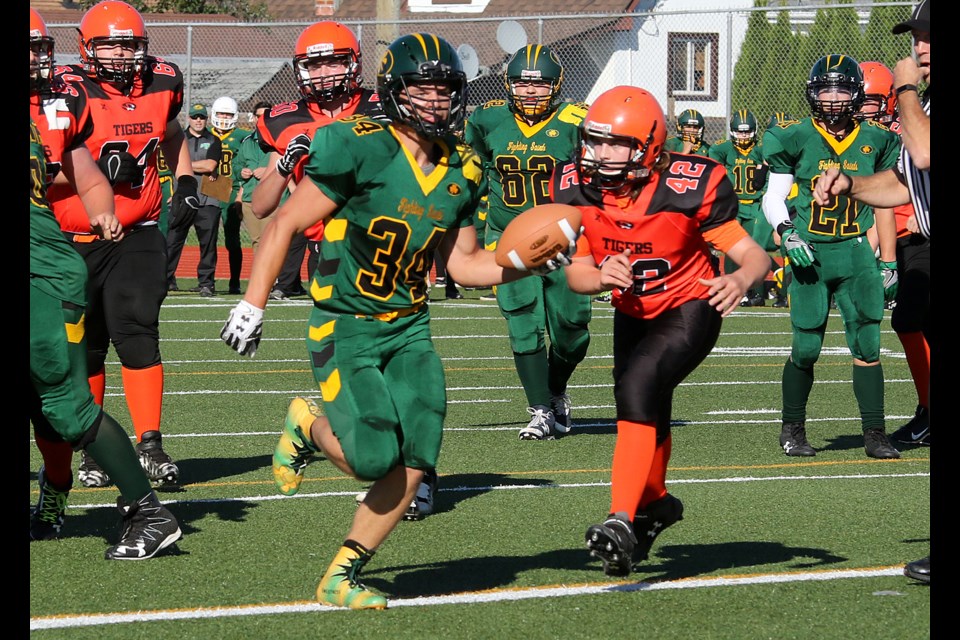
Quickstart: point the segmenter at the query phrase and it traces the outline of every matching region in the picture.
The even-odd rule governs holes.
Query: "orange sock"
[[[611,513],[625,512],[631,519],[636,511],[648,480],[656,447],[656,426],[652,423],[640,423],[622,420],[617,420],[617,434],[612,467]]]
[[[138,443],[142,438],[143,433],[154,430],[159,432],[161,415],[163,388],[163,367],[161,363],[144,369],[132,369],[125,367],[121,367],[125,395]]]
[[[37,436],[35,440],[43,458],[44,472],[46,478],[55,488],[62,489],[71,485],[72,481],[72,470],[71,466],[73,451],[71,445],[63,441],[58,442],[44,439]]]
[[[652,502],[664,497],[667,493],[665,482],[666,472],[672,449],[672,436],[668,436],[664,442],[657,446],[655,450],[650,472],[647,480],[647,484],[639,505],[641,509],[645,507]]]
[[[95,401],[99,406],[103,406],[105,391],[105,368],[102,367],[100,370],[95,373],[88,375],[88,382]]]
[[[905,356],[915,384],[918,398],[918,405],[929,408],[930,348],[922,332],[910,332],[896,334],[904,348]]]

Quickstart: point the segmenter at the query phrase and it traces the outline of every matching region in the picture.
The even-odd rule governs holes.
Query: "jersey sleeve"
[[[769,170],[774,173],[787,174],[793,174],[793,170],[794,163],[792,155],[785,147],[783,137],[785,134],[785,130],[780,128],[770,128],[764,134],[762,140],[765,160],[769,166]]]

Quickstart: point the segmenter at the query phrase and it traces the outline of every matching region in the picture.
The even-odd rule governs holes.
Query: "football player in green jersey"
[[[676,126],[677,136],[667,139],[664,148],[667,151],[707,156],[712,146],[703,140],[705,121],[701,113],[693,109],[687,109],[677,117]]]
[[[231,191],[228,200],[221,202],[221,218],[224,230],[224,244],[228,254],[229,271],[228,294],[241,294],[240,277],[243,257],[240,236],[240,230],[242,218],[242,206],[237,200],[238,186],[233,183],[233,171],[234,161],[246,132],[236,128],[239,117],[238,105],[235,100],[227,95],[215,99],[211,108],[211,132],[221,140],[221,153],[217,179],[227,179],[231,181]]]
[[[755,115],[747,109],[740,109],[733,113],[730,122],[730,138],[712,146],[709,150],[707,156],[723,164],[732,183],[739,202],[737,219],[750,236],[766,251],[771,252],[778,250],[773,238],[773,231],[762,212],[761,203],[766,171],[761,148],[757,143],[757,121]],[[759,288],[749,289],[739,306],[765,306],[762,283]],[[729,260],[725,260],[725,270],[729,274],[738,267]],[[771,270],[778,267],[771,258]]]
[[[419,33],[400,37],[387,48],[377,73],[377,90],[388,122],[357,114],[316,129],[302,181],[264,230],[245,297],[230,314],[220,337],[242,355],[254,355],[262,332],[263,310],[292,238],[320,220],[326,221],[318,263],[309,288],[314,304],[307,331],[307,348],[316,383],[322,393],[326,419],[313,401],[296,397],[290,404],[280,445],[274,455],[274,475],[282,493],[295,493],[309,458],[318,451],[345,473],[373,483],[356,511],[350,531],[319,584],[316,596],[321,603],[358,609],[383,609],[388,602],[359,582],[359,572],[405,514],[427,470],[436,467],[446,406],[444,370],[431,342],[426,284],[434,252],[440,250],[449,272],[465,286],[490,286],[531,274],[497,266],[493,253],[478,246],[473,220],[485,184],[477,155],[455,137],[466,111],[467,79],[454,47],[435,35]],[[567,265],[575,245],[551,259],[545,271]]]
[[[836,166],[853,175],[869,175],[894,166],[901,146],[898,137],[883,125],[854,118],[864,98],[862,71],[856,59],[833,53],[817,60],[810,71],[806,93],[813,117],[767,129],[762,141],[769,174],[762,206],[767,219],[780,235],[782,253],[790,259],[793,278],[789,286],[790,312],[793,334],[791,355],[785,363],[782,380],[783,405],[780,444],[787,456],[812,456],[816,454],[805,434],[806,406],[814,381],[814,366],[821,352],[832,295],[843,319],[847,345],[853,357],[852,381],[860,411],[866,455],[876,458],[900,458],[900,453],[891,445],[885,433],[883,372],[880,362],[880,329],[885,297],[892,298],[896,290],[895,234],[886,234],[879,224],[881,261],[879,265],[866,235],[876,215],[893,215],[892,209],[872,209],[841,194],[828,206],[820,206],[813,198],[814,187],[824,169]],[[799,190],[792,206],[795,217],[792,221],[785,202],[795,181]]]
[[[43,451],[45,462],[50,455],[65,456],[66,471],[70,470],[71,449],[85,451],[116,484],[123,496],[117,500],[122,517],[120,540],[104,553],[107,560],[146,560],[178,540],[182,534],[175,516],[160,502],[124,429],[95,402],[87,377],[85,322],[88,271],[84,260],[66,240],[47,199],[48,180],[55,179],[47,170],[45,144],[32,118],[30,126],[30,159],[29,254],[30,274],[29,319],[31,396],[29,415],[39,442],[70,444],[63,453],[49,446]],[[106,241],[120,241],[125,233],[115,213],[112,187],[83,143],[64,150],[57,164],[67,182],[76,188],[90,221],[91,231]],[[59,537],[72,481],[57,487],[47,476],[42,466],[38,474],[40,494],[36,507],[31,511],[30,540],[47,540]],[[35,65],[36,50],[31,49],[31,67]],[[43,23],[42,37],[51,43]],[[35,11],[30,18],[41,21]]]
[[[544,45],[527,45],[515,52],[508,62],[504,77],[508,100],[492,100],[476,110],[466,122],[465,142],[474,148],[482,160],[489,187],[489,200],[486,216],[485,247],[494,249],[507,224],[523,211],[549,201],[548,185],[555,165],[567,159],[578,146],[578,127],[586,111],[586,104],[561,101],[563,67],[554,52]],[[497,287],[496,296],[501,315],[506,319],[516,369],[526,395],[530,417],[528,424],[519,431],[519,438],[526,440],[547,440],[571,429],[571,402],[566,392],[569,379],[586,354],[590,340],[588,325],[591,318],[591,297],[570,291],[564,272],[560,270],[539,278],[530,278]]]

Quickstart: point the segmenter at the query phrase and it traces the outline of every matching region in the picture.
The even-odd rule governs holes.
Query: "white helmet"
[[[238,106],[236,101],[232,98],[227,96],[223,96],[214,101],[211,109],[212,123],[215,128],[224,131],[231,130],[236,127],[238,120]]]

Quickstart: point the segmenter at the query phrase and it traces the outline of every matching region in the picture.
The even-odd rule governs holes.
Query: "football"
[[[497,244],[495,252],[495,260],[499,266],[524,271],[541,266],[560,252],[565,251],[571,242],[575,242],[579,236],[582,218],[580,210],[573,206],[556,203],[548,203],[532,207],[509,222]]]

